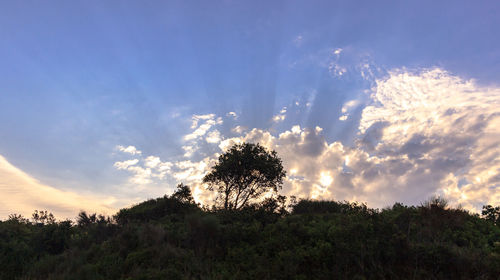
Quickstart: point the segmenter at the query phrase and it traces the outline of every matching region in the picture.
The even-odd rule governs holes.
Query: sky
[[[74,218],[80,210],[109,214],[138,202],[172,193],[177,183],[189,184],[198,203],[210,204],[213,198],[200,181],[220,155],[235,142],[254,142],[277,151],[288,174],[280,193],[301,198],[344,200],[364,202],[370,207],[383,208],[399,202],[416,206],[433,196],[443,196],[453,205],[478,212],[484,204],[500,205],[500,35],[500,1],[448,1],[0,1],[0,220],[15,212],[30,217],[35,209],[52,211],[58,218]]]

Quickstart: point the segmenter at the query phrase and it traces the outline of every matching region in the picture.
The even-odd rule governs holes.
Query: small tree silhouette
[[[185,185],[182,183],[181,183],[177,185],[177,189],[176,190],[170,197],[178,200],[181,202],[186,203],[194,203],[194,199],[192,195],[192,193],[189,187],[190,186]]]
[[[286,174],[283,169],[282,162],[275,151],[268,151],[262,146],[258,144],[246,143],[233,145],[228,151],[220,156],[215,166],[213,166],[211,172],[204,177],[203,182],[208,184],[208,189],[212,191],[216,190],[218,193],[215,204],[222,205],[223,209],[230,210],[235,210],[240,209],[259,197],[263,194],[270,191],[275,192],[282,188],[283,179]]]
[[[56,220],[53,214],[45,210],[35,210],[33,214],[32,213],[32,218],[35,224],[53,224],[57,221]]]

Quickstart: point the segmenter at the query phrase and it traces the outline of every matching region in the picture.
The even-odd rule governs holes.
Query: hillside
[[[500,274],[500,228],[493,220],[459,209],[449,209],[441,199],[432,200],[418,207],[396,204],[390,208],[379,210],[368,208],[362,204],[343,202],[301,200],[285,207],[284,200],[267,200],[259,204],[253,204],[238,211],[203,209],[193,202],[174,195],[150,200],[120,211],[112,218],[81,212],[75,224],[70,221],[57,221],[46,212],[39,212],[30,220],[14,215],[0,224],[0,279],[333,279],[338,278],[363,279],[497,279]]]

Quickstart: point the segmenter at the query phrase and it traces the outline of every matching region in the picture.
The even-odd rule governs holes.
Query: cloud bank
[[[0,219],[4,220],[11,214],[20,214],[31,219],[31,214],[36,210],[47,210],[53,213],[57,219],[74,219],[80,210],[110,215],[114,214],[117,211],[110,205],[116,201],[111,197],[101,197],[88,195],[84,195],[73,192],[60,190],[53,187],[42,184],[21,170],[9,163],[4,157],[0,156],[0,192],[2,195],[0,206]]]
[[[334,139],[326,140],[321,127],[303,127],[292,123],[289,128],[278,132],[272,127],[268,129],[246,129],[238,124],[223,134],[219,128],[227,120],[213,114],[192,116],[192,133],[185,135],[184,156],[163,161],[154,156],[115,163],[115,167],[132,173],[131,182],[146,184],[156,179],[191,184],[197,200],[208,204],[213,196],[201,184],[201,180],[220,154],[234,143],[243,142],[257,142],[270,149],[276,150],[283,160],[288,175],[282,192],[287,195],[321,199],[352,200],[367,202],[371,207],[383,207],[399,202],[416,205],[434,195],[444,196],[453,204],[477,211],[484,204],[500,204],[500,89],[482,87],[472,80],[464,80],[438,68],[416,71],[401,69],[390,71],[386,77],[376,80],[369,93],[369,103],[363,108],[355,141],[349,147]],[[349,100],[342,108],[342,117],[337,122],[345,121],[349,116],[350,109],[367,100]],[[284,107],[270,120],[271,124],[287,120],[288,111]]]

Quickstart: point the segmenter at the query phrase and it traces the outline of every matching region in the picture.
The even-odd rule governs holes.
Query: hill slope
[[[68,221],[56,222],[41,215],[35,222],[16,216],[0,223],[0,279],[7,279],[269,279],[324,279],[341,278],[374,279],[392,278],[399,279],[497,279],[500,274],[500,228],[493,222],[459,209],[448,209],[437,201],[418,207],[410,207],[399,204],[381,211],[368,208],[361,204],[342,202],[301,200],[287,211],[274,200],[231,212],[201,209],[196,204],[165,196],[161,198],[146,201],[133,207],[121,210],[113,219],[81,212],[75,225]]]

